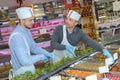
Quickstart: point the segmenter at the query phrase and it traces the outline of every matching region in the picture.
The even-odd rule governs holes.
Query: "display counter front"
[[[31,72],[27,72],[24,74],[14,78],[13,80],[16,80],[20,78],[26,80],[26,79],[31,80],[55,80],[56,75],[58,79],[59,76],[60,78],[60,80],[83,80],[88,77],[92,75],[96,75],[96,76],[98,80],[102,80],[102,78],[106,78],[105,75],[107,76],[111,75],[115,76],[113,75],[117,76],[118,73],[119,75],[119,70],[118,70],[120,59],[117,59],[115,60],[115,64],[110,64],[110,62],[107,68],[108,70],[107,74],[106,72],[99,71],[99,68],[102,67],[106,66],[106,61],[107,57],[103,56],[101,52],[98,52],[88,47],[83,50],[82,50],[78,53],[76,53],[76,56],[78,56],[72,59],[70,58],[64,58],[59,62],[54,64],[50,62],[48,62],[44,64],[44,63],[40,65],[37,65],[36,68],[36,73],[34,74],[29,73]],[[114,42],[112,43],[106,44],[106,47],[111,53],[116,58],[116,54],[115,54],[118,49],[120,46],[120,41],[116,41],[118,42]],[[119,53],[120,53],[119,51],[117,55],[120,55]],[[9,69],[11,68],[9,67],[8,67]],[[117,57],[119,58],[119,56]]]
[[[118,57],[115,61],[115,63],[114,64],[110,64],[106,63],[106,61],[108,58],[104,56],[103,55],[101,52],[93,51],[86,54],[85,54],[77,59],[75,59],[61,66],[60,66],[54,70],[50,71],[46,73],[43,73],[43,75],[41,75],[34,80],[56,80],[54,79],[61,80],[90,80],[91,77],[93,77],[93,79],[98,80],[107,80],[111,79],[112,80],[116,80],[116,77],[119,80],[119,74],[120,76],[119,70],[117,70],[120,66],[119,67],[120,62],[119,55],[120,55],[118,52],[116,55],[116,50],[120,47],[120,43],[119,43],[120,41],[115,41],[117,42],[111,42],[113,43],[106,44],[106,48],[110,51],[114,58],[114,59],[116,58],[115,55],[119,56]],[[100,68],[102,68],[102,72],[101,70]]]

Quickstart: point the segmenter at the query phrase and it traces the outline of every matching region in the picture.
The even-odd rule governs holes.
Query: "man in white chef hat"
[[[93,40],[89,37],[81,30],[78,28],[82,27],[79,25],[79,21],[81,17],[81,15],[77,12],[73,10],[69,10],[69,11],[66,17],[65,21],[65,25],[61,26],[58,26],[54,31],[51,41],[51,46],[54,50],[54,52],[52,53],[54,53],[56,57],[55,56],[55,61],[53,62],[57,62],[59,61],[64,57],[74,57],[76,56],[74,52],[76,47],[77,47],[77,44],[81,41],[85,42],[87,45],[99,51],[103,52],[104,55],[108,57],[112,58],[113,63],[114,61],[112,57],[112,56],[107,49],[104,49],[104,46]]]
[[[31,33],[29,29],[31,28],[34,23],[34,16],[32,8],[28,7],[23,7],[16,9],[16,12],[18,16],[20,22],[19,23],[16,27],[16,28],[12,33],[10,36],[9,41],[9,47],[11,51],[11,61],[13,69],[10,72],[10,73],[13,72],[13,75],[11,76],[15,76],[23,74],[27,71],[29,71],[33,73],[35,73],[35,69],[34,64],[35,63],[41,60],[45,61],[44,62],[48,61],[48,58],[52,59],[50,60],[54,59],[54,54],[47,51],[37,46],[37,45],[34,41],[32,37]],[[36,55],[31,55],[31,53],[33,53]]]

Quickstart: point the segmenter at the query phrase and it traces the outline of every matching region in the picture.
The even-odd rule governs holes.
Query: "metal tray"
[[[91,61],[93,60],[89,61],[85,60],[83,61],[83,60],[79,62],[79,63],[74,65],[74,64],[70,66],[70,68],[80,70],[90,71],[93,72],[94,71],[95,72],[99,72],[99,67],[104,66],[105,66],[105,63],[100,61]]]

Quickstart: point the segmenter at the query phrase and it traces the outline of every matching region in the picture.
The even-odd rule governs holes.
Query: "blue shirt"
[[[44,60],[45,55],[48,53],[47,51],[37,46],[37,45],[33,39],[31,34],[30,30],[22,27],[23,26],[17,25],[16,29],[15,29],[11,35],[17,32],[18,33],[20,34],[18,35],[14,35],[11,39],[10,41],[9,39],[9,47],[11,51],[11,58],[13,70],[17,70],[18,69],[22,66],[29,65],[33,64],[40,60]],[[27,42],[27,43],[29,47],[29,50],[27,47],[23,38],[24,37]],[[28,52],[36,54],[37,55],[28,55]]]

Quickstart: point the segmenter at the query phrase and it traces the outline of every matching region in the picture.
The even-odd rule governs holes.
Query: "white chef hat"
[[[19,19],[23,19],[32,17],[33,16],[34,16],[32,8],[28,7],[21,7],[17,9],[16,8],[16,12],[17,14]]]
[[[69,10],[68,14],[66,15],[73,19],[77,21],[79,21],[79,20],[81,16],[79,13],[73,10]]]

